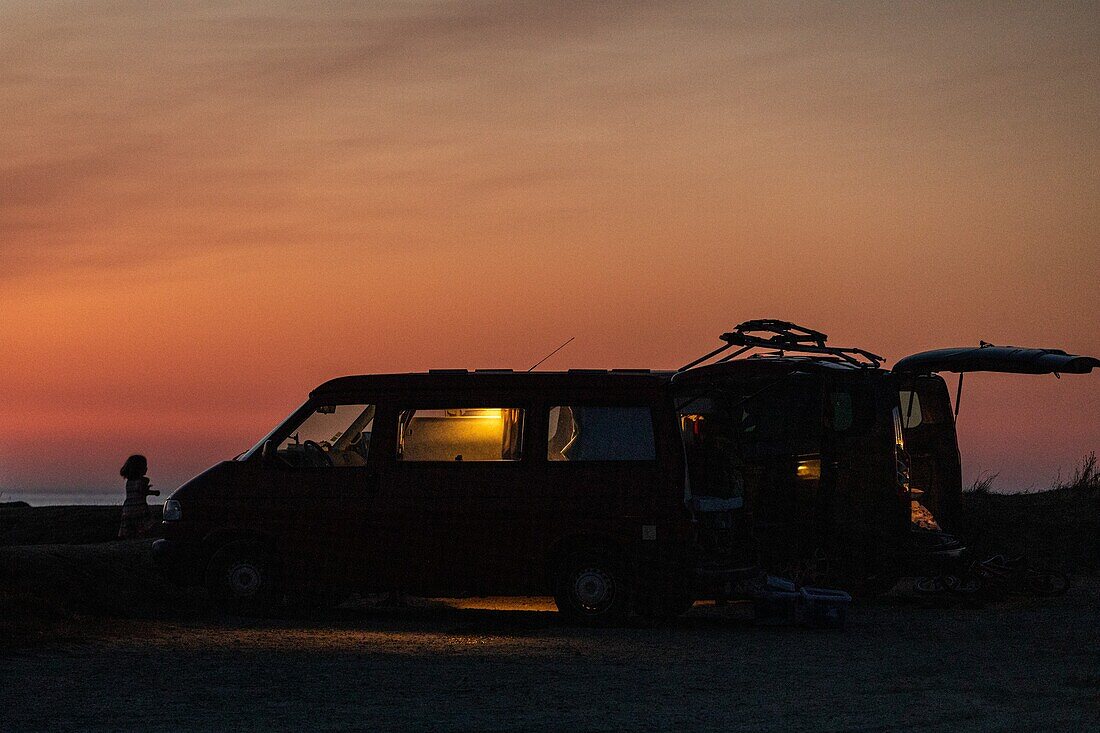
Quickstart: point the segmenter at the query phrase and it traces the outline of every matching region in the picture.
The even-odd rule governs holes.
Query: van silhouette
[[[438,370],[421,373],[340,377],[318,386],[301,407],[239,458],[218,464],[176,490],[164,505],[164,538],[153,545],[156,555],[182,583],[205,585],[214,599],[233,612],[259,612],[292,597],[331,601],[350,591],[407,593],[435,597],[466,595],[553,595],[561,613],[574,623],[618,623],[630,613],[676,615],[697,599],[734,596],[765,569],[871,591],[891,585],[910,540],[914,481],[921,485],[923,502],[948,529],[957,517],[961,478],[950,396],[938,370],[1087,373],[1100,361],[1049,350],[949,349],[906,358],[891,371],[870,351],[829,346],[824,334],[779,320],[748,321],[722,337],[724,345],[676,371],[584,370],[541,372]]]

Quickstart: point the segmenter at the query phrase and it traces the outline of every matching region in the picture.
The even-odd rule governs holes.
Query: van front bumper
[[[160,571],[170,580],[179,585],[185,586],[197,583],[199,579],[197,573],[199,554],[193,546],[174,540],[163,538],[155,541],[152,546],[152,554],[154,562]]]

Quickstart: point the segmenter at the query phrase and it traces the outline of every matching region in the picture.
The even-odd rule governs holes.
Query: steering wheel
[[[324,450],[323,446],[312,440],[307,440],[302,443],[304,452],[308,454],[312,453],[320,456],[320,465],[330,467],[334,465],[333,460],[330,454]]]

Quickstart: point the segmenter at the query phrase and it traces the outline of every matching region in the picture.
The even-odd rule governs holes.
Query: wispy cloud
[[[540,94],[540,89],[524,89],[544,55],[578,37],[594,38],[644,9],[643,4],[613,8],[599,4],[486,3],[433,6],[336,4],[309,13],[276,4],[167,10],[141,3],[94,4],[42,11],[11,7],[0,70],[0,119],[9,135],[0,144],[0,239],[20,245],[0,248],[0,271],[10,278],[35,266],[58,268],[111,241],[124,261],[138,251],[151,258],[246,242],[260,232],[274,246],[298,236],[316,241],[346,234],[349,225],[377,216],[432,216],[441,195],[468,201],[470,196],[495,194],[502,186],[529,187],[589,174],[588,162],[515,150],[540,141],[522,139],[509,96]],[[547,77],[545,87],[564,83]]]
[[[453,216],[458,206],[481,206],[506,190],[531,190],[527,204],[575,208],[577,201],[606,201],[608,185],[653,155],[673,174],[709,155],[729,166],[797,165],[798,158],[887,164],[886,156],[937,162],[940,154],[973,154],[978,135],[989,134],[1002,143],[1030,128],[1047,156],[1065,156],[1075,142],[1038,134],[1053,127],[1043,116],[1071,107],[1078,114],[1055,131],[1079,139],[1098,133],[1096,34],[1091,11],[1070,9],[1044,15],[1009,9],[935,11],[859,6],[691,3],[498,2],[427,4],[336,3],[314,8],[273,2],[168,6],[120,2],[48,6],[27,3],[6,6],[0,39],[0,239],[20,245],[0,248],[0,270],[10,277],[31,266],[28,248],[51,269],[110,240],[127,260],[136,249],[155,256],[230,245],[257,232],[330,242],[377,227],[377,218]]]

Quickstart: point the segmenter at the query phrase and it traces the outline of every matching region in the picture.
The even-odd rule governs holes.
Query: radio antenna
[[[573,336],[538,361],[527,370],[525,371],[530,372],[540,365],[552,356],[561,350],[576,338]]]

